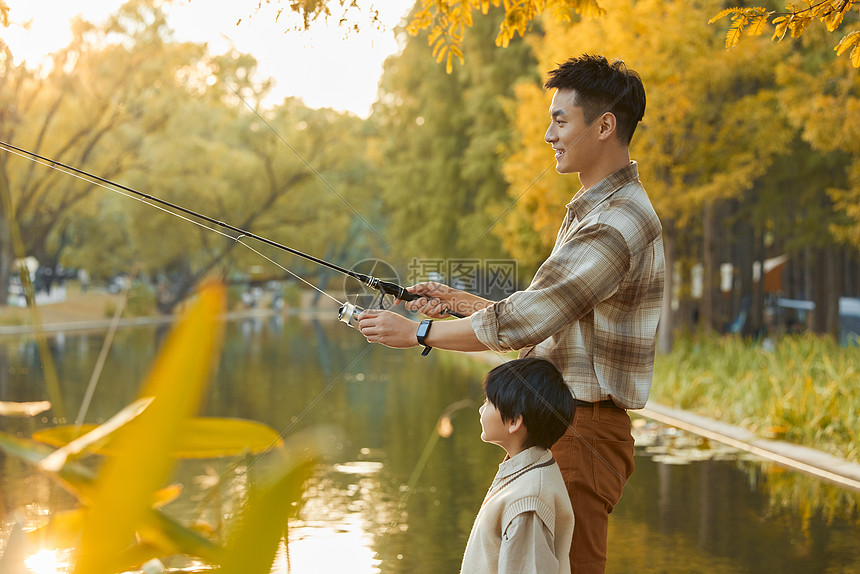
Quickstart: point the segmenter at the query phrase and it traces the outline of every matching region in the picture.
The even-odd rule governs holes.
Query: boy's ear
[[[521,414],[508,422],[508,430],[509,434],[514,434],[523,427],[523,418]]]

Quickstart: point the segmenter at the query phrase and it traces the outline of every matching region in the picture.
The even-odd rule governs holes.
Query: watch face
[[[425,320],[420,323],[417,331],[416,336],[420,344],[424,344],[423,340],[427,333],[431,324],[431,320]]]

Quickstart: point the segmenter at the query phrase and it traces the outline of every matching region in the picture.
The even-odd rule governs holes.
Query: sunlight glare
[[[225,0],[194,0],[165,4],[169,25],[174,31],[177,40],[206,43],[211,53],[221,54],[234,49],[254,56],[258,63],[259,79],[272,78],[276,82],[267,104],[279,104],[286,97],[299,97],[311,108],[328,107],[366,117],[376,96],[384,59],[399,49],[394,29],[406,15],[413,4],[412,0],[381,0],[373,3],[379,14],[382,29],[364,23],[360,31],[348,34],[334,22],[318,22],[307,32],[289,31],[285,22],[278,22],[272,11],[253,12],[253,3],[238,3]],[[10,10],[10,26],[3,30],[3,39],[9,46],[16,62],[26,61],[30,68],[48,67],[50,55],[68,45],[72,38],[69,22],[77,14],[98,25],[122,5],[124,0],[89,0],[85,2],[57,2],[53,0],[7,0]]]
[[[361,516],[353,514],[345,516],[334,528],[318,523],[311,526],[304,526],[291,529],[289,548],[291,572],[306,574],[320,572],[348,572],[352,574],[379,574],[381,561],[375,557],[375,553],[372,547],[373,536],[363,528]]]
[[[68,565],[65,561],[61,559],[59,550],[53,550],[43,549],[25,559],[24,563],[29,572],[36,574],[59,574],[67,571]]]

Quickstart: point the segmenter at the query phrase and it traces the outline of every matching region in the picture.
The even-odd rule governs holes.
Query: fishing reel
[[[396,284],[379,280],[370,276],[367,285],[379,291],[379,298],[375,303],[371,303],[371,308],[376,308],[383,309],[387,307],[384,303],[386,295],[409,301],[416,299],[420,296],[407,291],[402,287]],[[338,310],[338,320],[352,327],[358,329],[358,317],[366,308],[347,301]]]
[[[355,264],[348,271],[344,280],[344,291],[348,300],[338,309],[338,319],[354,328],[358,329],[358,317],[366,308],[379,309],[387,309],[391,307],[394,299],[411,300],[417,297],[398,284],[399,280],[395,269],[385,262],[378,259],[365,259]],[[387,279],[379,279],[380,275]]]
[[[365,309],[349,302],[345,302],[338,310],[338,317],[339,321],[343,322],[352,327],[358,330],[358,317]]]

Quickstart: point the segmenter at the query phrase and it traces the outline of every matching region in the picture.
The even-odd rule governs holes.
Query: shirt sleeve
[[[559,563],[554,551],[554,543],[552,534],[535,512],[525,512],[516,516],[509,524],[503,535],[500,549],[498,574],[542,574],[559,571]]]
[[[617,291],[630,267],[631,257],[627,243],[619,230],[612,226],[596,223],[578,231],[574,236],[560,245],[540,267],[530,287],[471,315],[471,323],[478,339],[494,351],[505,352],[536,345],[584,316]]]

